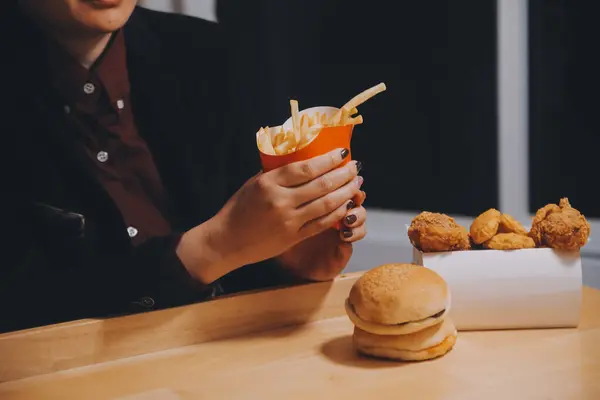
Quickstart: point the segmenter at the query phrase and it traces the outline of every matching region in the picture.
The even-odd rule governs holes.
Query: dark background
[[[364,163],[365,188],[368,193],[368,206],[412,212],[425,209],[473,216],[490,207],[498,207],[496,84],[496,1],[486,0],[395,2],[390,1],[326,0],[218,0],[217,18],[227,29],[243,97],[237,98],[236,115],[242,122],[240,132],[254,132],[261,125],[277,125],[289,117],[289,97],[298,99],[302,108],[318,105],[340,105],[357,93],[383,80],[389,89],[360,107],[366,123],[357,128],[353,141],[353,156]],[[600,199],[595,189],[599,124],[598,109],[600,58],[597,54],[599,1],[529,0],[529,142],[530,212],[566,196],[589,217],[600,217]]]
[[[598,51],[600,5],[598,1],[530,0],[529,17],[530,33],[530,212],[549,202],[556,202],[561,197],[568,196],[575,207],[584,210],[587,217],[600,217],[600,204],[597,185],[599,168],[598,151],[600,143],[600,110],[599,106],[600,86],[600,57]]]
[[[232,119],[242,119],[241,132],[254,132],[262,125],[278,125],[289,117],[289,98],[298,99],[301,109],[318,105],[340,106],[357,93],[382,81],[386,83],[388,89],[359,108],[366,122],[356,129],[352,144],[353,156],[364,163],[365,190],[368,194],[368,206],[407,211],[428,210],[470,215],[498,205],[496,117],[496,6],[494,1],[475,0],[399,2],[383,1],[334,0],[272,1],[223,0],[218,2],[217,18],[228,31],[239,85],[244,85],[244,97],[236,99],[236,112]]]

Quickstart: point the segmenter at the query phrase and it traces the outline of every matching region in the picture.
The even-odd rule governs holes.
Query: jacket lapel
[[[129,245],[129,241],[120,212],[108,194],[96,178],[89,160],[79,146],[77,138],[79,133],[66,116],[63,104],[51,86],[48,70],[42,62],[43,46],[38,33],[19,11],[14,9],[0,29],[4,31],[1,37],[7,37],[9,33],[20,40],[4,41],[0,46],[0,54],[6,55],[7,62],[0,64],[0,79],[4,79],[4,95],[12,100],[1,111],[7,116],[4,134],[4,142],[10,150],[5,157],[0,158],[3,181],[10,194],[10,198],[3,198],[2,202],[25,212],[23,218],[40,207],[63,210],[68,215],[82,214],[87,222],[85,230],[91,234],[97,229],[91,226],[111,227],[107,235],[113,239],[121,238],[123,244]],[[95,217],[102,214],[102,218]]]
[[[212,104],[197,100],[189,88],[202,83],[201,79],[191,82],[195,78],[187,73],[180,77],[179,61],[169,57],[164,40],[155,35],[146,20],[145,10],[136,9],[125,27],[126,48],[134,114],[140,135],[147,141],[168,193],[172,212],[170,216],[176,230],[188,229],[210,217],[223,205],[225,184],[223,150],[224,140],[215,124],[203,125],[203,109],[212,121],[219,120],[213,114],[221,111],[217,100]],[[97,181],[85,154],[77,148],[76,131],[65,116],[63,107],[51,88],[47,70],[40,62],[41,46],[39,38],[18,10],[14,9],[4,19],[0,31],[3,37],[19,37],[18,41],[3,40],[0,46],[0,54],[6,54],[9,62],[0,65],[0,80],[5,80],[5,94],[13,100],[4,111],[14,116],[5,131],[11,136],[7,141],[12,155],[1,160],[5,171],[14,171],[15,167],[24,169],[26,173],[16,175],[5,172],[16,196],[30,201],[47,202],[54,206],[68,208],[72,211],[81,212],[76,201],[81,195],[82,188],[72,182],[85,182],[85,195],[94,198],[96,207],[110,207],[123,224],[119,211],[104,189]]]
[[[195,78],[186,74],[184,82],[180,77],[179,66],[173,62],[163,41],[159,40],[147,24],[145,10],[136,9],[125,28],[125,35],[128,57],[128,66],[134,112],[138,129],[150,148],[168,193],[171,206],[171,218],[174,222],[175,229],[185,230],[197,225],[216,212],[215,207],[223,206],[223,200],[219,194],[221,190],[221,183],[217,176],[222,167],[215,165],[214,171],[202,169],[205,164],[213,161],[217,164],[224,161],[214,155],[221,155],[219,143],[202,138],[202,125],[195,123],[202,120],[203,105],[188,101],[189,88],[182,85],[195,86],[190,80]],[[201,200],[203,207],[198,207]]]
[[[4,63],[2,76],[7,77],[4,87],[5,95],[12,100],[3,111],[10,116],[8,133],[11,153],[5,160],[13,164],[11,175],[15,176],[15,169],[23,171],[25,176],[18,175],[13,188],[24,197],[36,201],[54,202],[58,206],[67,206],[67,199],[74,198],[67,182],[60,177],[66,174],[74,181],[85,182],[92,194],[101,199],[108,196],[94,178],[88,161],[77,146],[77,133],[64,114],[64,107],[52,89],[47,69],[40,60],[44,50],[39,39],[40,32],[36,31],[20,12],[14,9],[9,22],[4,28],[19,41],[9,41],[7,48],[2,50],[8,62]]]

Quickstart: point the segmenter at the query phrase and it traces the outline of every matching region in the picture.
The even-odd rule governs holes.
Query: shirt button
[[[132,302],[132,303],[142,307],[143,308],[147,310],[150,310],[155,305],[155,301],[152,297],[145,296],[136,301]]]
[[[94,93],[95,89],[95,85],[92,83],[89,82],[84,84],[83,89],[86,94],[90,94]]]
[[[107,161],[108,159],[108,153],[104,151],[100,151],[99,153],[98,151],[97,157],[98,161],[103,163]]]
[[[134,238],[138,234],[138,230],[135,228],[131,226],[127,228],[127,231],[130,238]]]
[[[71,110],[70,106],[69,105],[65,105],[63,108],[65,113],[68,114],[70,114]]]
[[[125,107],[124,101],[121,99],[119,100],[117,100],[117,108],[121,110]]]

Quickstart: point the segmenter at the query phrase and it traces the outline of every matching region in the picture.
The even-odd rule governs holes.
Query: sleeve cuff
[[[147,265],[149,266],[153,264],[157,266],[156,274],[151,284],[155,298],[153,308],[159,308],[171,307],[188,304],[213,298],[218,294],[220,287],[218,283],[215,283],[207,285],[195,279],[187,270],[179,258],[176,252],[177,247],[182,237],[182,232],[168,236],[159,238],[154,238],[144,244],[143,247],[149,250],[145,255]]]

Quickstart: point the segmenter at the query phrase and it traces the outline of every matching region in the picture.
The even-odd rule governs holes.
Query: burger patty
[[[443,310],[419,321],[420,321],[423,321],[432,318],[437,318],[443,315],[446,310],[444,308]],[[408,321],[406,322],[395,324],[397,326],[401,326],[412,323],[417,322],[419,322],[417,321]]]

